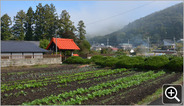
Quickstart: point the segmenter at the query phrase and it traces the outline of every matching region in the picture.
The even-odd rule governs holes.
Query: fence
[[[1,56],[1,67],[17,66],[23,66],[34,65],[49,64],[61,64],[61,59],[60,55],[38,55],[33,57],[32,55],[20,56],[21,55],[16,56],[18,55],[14,56]]]
[[[1,59],[25,59],[38,58],[57,58],[61,56],[59,55],[11,55],[7,56],[1,56]]]

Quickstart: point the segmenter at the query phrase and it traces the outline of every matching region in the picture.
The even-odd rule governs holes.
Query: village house
[[[132,44],[126,43],[122,43],[118,45],[118,48],[125,50],[130,49],[132,49]]]
[[[174,49],[175,48],[175,44],[174,41],[173,41],[169,39],[164,39],[163,42],[166,49]]]
[[[106,46],[102,43],[100,44],[98,44],[92,45],[91,50],[100,51],[104,48],[106,48]]]
[[[13,59],[28,58],[43,58],[43,54],[47,52],[48,52],[48,51],[39,47],[38,46],[37,42],[21,41],[1,41],[1,58],[4,59]]]

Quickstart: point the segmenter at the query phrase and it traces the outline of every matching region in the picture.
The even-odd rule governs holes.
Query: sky
[[[1,16],[7,13],[11,18],[13,21],[13,17],[16,16],[17,12],[21,10],[25,12],[29,9],[27,8],[32,7],[34,11],[36,10],[36,6],[40,3],[42,3],[43,7],[45,4],[54,4],[58,15],[59,17],[63,9],[68,11],[75,26],[77,26],[78,22],[81,20],[83,20],[85,24],[86,28],[87,36],[91,37],[96,36],[102,36],[113,32],[123,28],[126,25],[131,22],[135,21],[135,20],[150,14],[164,9],[171,6],[182,2],[182,0],[180,1],[128,1],[47,1],[30,1],[32,0],[26,1],[3,1],[1,0]]]

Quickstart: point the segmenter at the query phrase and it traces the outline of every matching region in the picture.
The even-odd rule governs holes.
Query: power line
[[[154,0],[153,2],[147,3],[135,8],[131,9],[127,11],[125,11],[116,15],[111,16],[106,18],[100,19],[100,20],[89,23],[85,24],[87,25],[90,25],[95,23],[107,20],[112,18],[115,17],[119,16],[134,10],[137,9],[141,8],[147,5],[149,5],[154,2],[155,2]]]

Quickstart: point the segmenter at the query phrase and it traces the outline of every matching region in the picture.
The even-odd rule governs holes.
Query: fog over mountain
[[[108,34],[104,36],[99,36],[89,39],[89,40],[91,44],[94,42],[102,43],[106,44],[107,38],[109,38],[109,44],[112,45],[116,46],[120,43],[127,43],[128,40],[135,46],[146,43],[149,36],[150,40],[150,42],[153,44],[158,44],[162,43],[163,39],[170,39],[172,40],[175,36],[176,40],[178,40],[182,38],[183,38],[183,4],[181,3],[176,5],[175,5],[160,11],[155,12],[142,18],[136,20],[132,22],[125,26],[121,29],[112,33]]]
[[[87,5],[81,4],[79,9],[76,9],[68,10],[71,16],[71,20],[74,21],[74,22],[76,26],[79,20],[83,20],[86,26],[87,36],[93,37],[94,36],[102,36],[113,32],[123,28],[123,27],[129,23],[134,21],[135,20],[150,14],[152,13],[163,9],[178,3],[182,1],[115,1],[117,2],[111,1],[99,1],[92,5]]]

